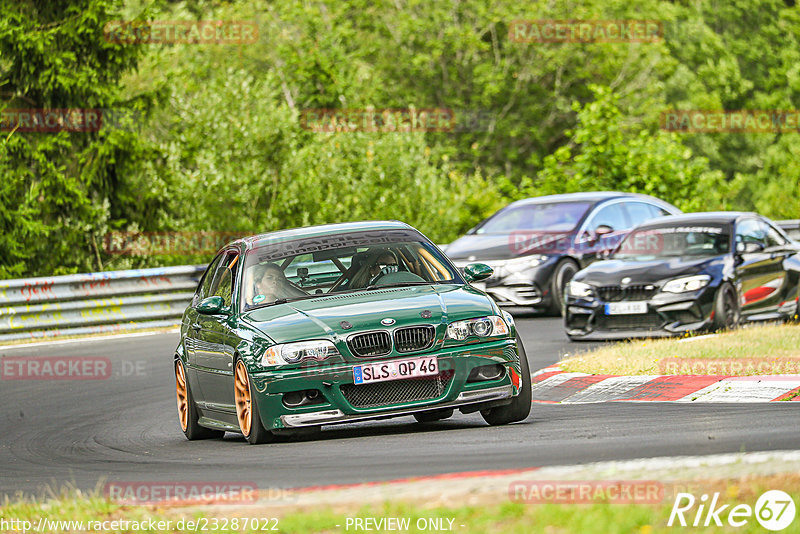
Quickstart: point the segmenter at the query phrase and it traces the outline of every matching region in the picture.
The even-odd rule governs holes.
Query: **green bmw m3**
[[[281,231],[244,238],[224,246],[209,265],[182,320],[181,339],[174,356],[179,423],[187,439],[219,438],[227,431],[241,433],[252,444],[269,442],[278,434],[306,433],[326,425],[409,415],[424,423],[451,417],[456,409],[464,413],[479,412],[491,426],[526,420],[531,408],[531,382],[527,360],[512,317],[481,291],[469,284],[492,275],[489,266],[469,264],[461,274],[431,241],[409,225],[394,221],[326,225]]]

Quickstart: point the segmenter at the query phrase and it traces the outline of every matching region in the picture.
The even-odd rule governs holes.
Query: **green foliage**
[[[120,162],[131,159],[137,143],[135,135],[105,127],[98,132],[27,133],[15,130],[4,132],[0,147],[0,252],[0,277],[57,274],[102,268],[97,245],[98,236],[112,213],[111,205],[118,212],[125,209],[118,196],[123,178],[117,174]],[[103,37],[103,23],[112,16],[119,3],[109,0],[77,0],[70,2],[41,2],[27,0],[3,3],[0,9],[0,85],[2,89],[2,107],[6,109],[110,109],[119,105],[117,98],[119,76],[135,65],[140,51],[106,42]]]
[[[617,105],[618,99],[609,89],[598,86],[590,86],[597,99],[583,106],[576,102],[574,108],[578,117],[578,125],[569,133],[570,142],[545,158],[543,169],[539,175],[537,192],[547,194],[593,190],[616,190],[653,195],[673,203],[685,211],[722,208],[725,183],[721,172],[711,170],[705,158],[693,156],[692,151],[683,145],[676,134],[646,128],[642,122],[636,122],[624,116]]]
[[[800,136],[796,133],[734,133],[674,134],[659,130],[659,115],[669,109],[798,109],[800,101],[800,11],[779,0],[668,2],[664,0],[496,1],[427,2],[420,0],[322,0],[315,2],[219,2],[215,0],[20,0],[0,4],[0,106],[7,108],[111,108],[132,113],[125,126],[92,132],[29,133],[4,131],[0,145],[0,278],[205,261],[205,256],[116,257],[102,252],[101,240],[108,231],[234,231],[247,233],[301,225],[360,219],[397,218],[411,223],[439,242],[449,241],[510,200],[544,193],[608,189],[651,193],[688,210],[754,209],[774,218],[800,218]],[[307,108],[448,108],[458,111],[456,131],[420,133],[318,133],[302,129],[299,118]],[[115,20],[253,20],[259,27],[258,42],[245,45],[191,44],[113,44],[102,36],[105,23]],[[522,19],[654,19],[664,22],[665,40],[653,43],[522,43],[509,38],[510,22]]]

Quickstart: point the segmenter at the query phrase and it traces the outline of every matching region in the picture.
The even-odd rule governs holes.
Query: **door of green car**
[[[238,251],[227,251],[215,274],[209,296],[220,296],[224,302],[224,313],[208,315],[198,313],[197,317],[198,331],[195,346],[195,359],[199,384],[203,394],[206,408],[226,412],[235,412],[233,388],[233,363],[236,340],[232,327],[234,310],[232,306],[236,276],[239,266]]]
[[[210,263],[203,275],[193,298],[191,306],[187,308],[183,318],[183,323],[185,327],[183,341],[184,354],[188,365],[186,369],[188,382],[193,389],[193,394],[195,402],[204,402],[203,392],[199,387],[199,381],[196,369],[197,364],[196,357],[196,347],[200,333],[199,313],[196,308],[204,298],[210,294],[212,283],[223,254],[219,254]]]

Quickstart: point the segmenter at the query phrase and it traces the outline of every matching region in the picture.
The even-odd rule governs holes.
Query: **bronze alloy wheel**
[[[188,393],[185,374],[182,363],[180,361],[176,361],[175,365],[176,383],[176,389],[177,405],[180,425],[182,430],[186,433],[188,425],[188,415],[189,410],[188,399]]]
[[[240,360],[236,363],[235,376],[235,397],[237,417],[240,428],[245,437],[249,437],[251,430],[252,419],[251,400],[249,381],[244,363]]]

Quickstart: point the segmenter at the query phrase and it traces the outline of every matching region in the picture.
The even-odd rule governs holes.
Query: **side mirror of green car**
[[[224,305],[224,299],[220,296],[213,296],[203,299],[197,307],[198,313],[205,315],[230,315],[230,309]]]
[[[466,265],[464,270],[464,274],[467,281],[471,283],[472,282],[480,281],[490,277],[493,273],[493,269],[486,264],[478,263]]]

